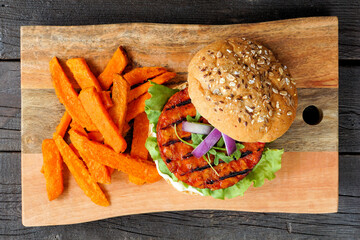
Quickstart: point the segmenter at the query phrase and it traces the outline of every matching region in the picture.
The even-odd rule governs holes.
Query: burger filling
[[[154,85],[148,90],[152,97],[146,103],[145,109],[150,122],[155,126],[151,129],[157,135],[150,136],[147,141],[146,146],[150,153],[156,164],[160,175],[172,182],[175,187],[181,191],[189,191],[222,199],[242,195],[253,182],[255,187],[263,185],[265,177],[270,180],[275,177],[274,173],[281,168],[281,156],[284,150],[276,150],[264,149],[264,143],[237,143],[237,152],[232,155],[230,161],[228,155],[225,159],[224,143],[219,141],[216,146],[217,153],[213,148],[203,157],[195,157],[193,154],[194,148],[193,144],[197,135],[183,130],[182,125],[187,118],[196,116],[196,110],[189,97],[187,89],[179,91],[152,83]],[[198,122],[206,124],[206,119],[199,117]],[[219,158],[219,155],[224,157],[223,159]]]

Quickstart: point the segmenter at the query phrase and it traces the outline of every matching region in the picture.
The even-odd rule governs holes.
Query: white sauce
[[[155,160],[156,167],[159,174],[162,177],[169,183],[177,190],[180,191],[185,191],[190,192],[203,196],[203,194],[193,187],[191,186],[185,187],[180,181],[178,182],[173,181],[171,177],[169,175],[162,173],[159,169],[159,167],[158,160]],[[152,131],[154,125],[153,124],[149,124],[149,131],[148,136],[156,137],[156,133]]]

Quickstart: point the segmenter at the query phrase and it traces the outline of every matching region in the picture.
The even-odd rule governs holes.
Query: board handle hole
[[[322,110],[317,107],[313,105],[310,105],[305,108],[302,115],[305,122],[310,125],[315,125],[319,124],[322,120],[323,118],[323,114]]]

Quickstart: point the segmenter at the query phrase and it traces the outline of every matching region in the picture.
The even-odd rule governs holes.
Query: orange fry
[[[146,159],[148,158],[148,151],[145,146],[145,143],[148,136],[149,126],[149,121],[145,112],[144,112],[135,117],[133,135],[133,137],[130,155],[141,158]]]
[[[129,103],[128,106],[126,116],[126,121],[128,122],[134,118],[141,113],[145,111],[145,101],[151,97],[150,93],[145,93],[138,98]]]
[[[88,132],[88,137],[90,140],[94,140],[94,141],[102,143],[104,141],[104,137],[103,136],[100,132],[96,131],[90,131],[92,132]]]
[[[148,91],[148,90],[151,86],[151,82],[147,82],[131,90],[129,94],[128,101],[129,102],[130,102],[137,98]],[[162,74],[151,80],[151,81],[156,83],[158,84],[162,84],[168,81],[176,76],[176,73],[172,72],[167,72],[163,74]]]
[[[65,112],[61,119],[59,124],[56,128],[56,132],[53,134],[57,134],[61,136],[61,137],[65,137],[64,136],[69,125],[72,118],[71,118],[70,114],[66,111]]]
[[[113,168],[107,166],[109,174],[110,174],[110,176],[113,174],[114,170]]]
[[[125,68],[129,62],[125,52],[123,48],[121,46],[117,48],[117,49],[105,68],[104,70],[98,77],[99,82],[103,90],[108,90],[111,85],[113,82],[113,75],[116,73],[120,74]]]
[[[85,110],[89,115],[93,123],[95,124],[99,131],[104,137],[104,139],[108,145],[110,145],[116,153],[122,152],[126,150],[127,144],[125,140],[122,136],[120,131],[111,118],[109,114],[104,106],[98,93],[94,87],[84,89],[80,92],[79,97],[83,106]]]
[[[90,174],[96,182],[106,184],[110,184],[111,182],[111,175],[107,167],[97,162],[91,160],[85,159],[82,158],[80,153],[79,152],[72,143],[68,145],[73,151],[79,159],[82,159],[85,163],[88,169]]]
[[[67,65],[74,76],[74,77],[76,81],[82,89],[89,87],[94,87],[98,90],[96,91],[100,91],[102,90],[100,85],[97,79],[91,71],[84,58],[73,58],[66,61],[66,65]]]
[[[102,101],[102,102],[106,109],[108,109],[112,107],[114,105],[112,100],[111,99],[110,95],[110,91],[102,91],[100,92],[99,93],[100,97]]]
[[[79,132],[85,136],[87,136],[87,134],[83,127],[79,124],[73,120],[70,124],[70,128],[75,130]]]
[[[61,103],[65,106],[66,110],[76,122],[77,122],[84,128],[90,131],[93,130],[97,130],[95,126],[88,115],[85,111],[79,99],[77,94],[73,88],[68,78],[62,68],[57,58],[55,56],[50,62],[50,70],[54,85],[55,91]]]
[[[80,153],[79,152],[71,142],[69,145],[69,146],[73,151],[80,160],[81,158]]]
[[[121,76],[117,74],[114,74],[114,80],[112,90],[112,99],[114,106],[109,109],[109,113],[112,118],[114,122],[122,133],[124,132],[125,116],[127,109],[127,100],[130,89],[130,87],[126,80]]]
[[[46,187],[48,198],[51,201],[57,198],[63,191],[63,186],[62,165],[63,161],[61,157],[60,153],[53,139],[46,139],[42,141],[43,164],[43,170],[46,181]]]
[[[129,123],[124,121],[123,131],[122,135],[125,137],[131,128],[130,124]]]
[[[166,72],[166,69],[162,67],[143,67],[141,68],[136,68],[125,74],[124,73],[124,77],[126,80],[131,86],[134,85],[141,83],[149,79],[157,76],[161,74]]]
[[[55,136],[55,141],[56,145],[60,152],[63,159],[69,170],[74,177],[76,181],[80,188],[84,191],[85,195],[89,197],[93,202],[101,206],[109,206],[109,202],[101,189],[98,184],[94,181],[89,172],[84,164],[76,155],[73,151],[59,135]]]
[[[131,175],[128,176],[130,182],[131,182],[137,185],[142,185],[146,182],[141,178],[138,178]]]
[[[127,154],[117,153],[112,150],[104,145],[90,140],[73,130],[70,130],[69,133],[71,141],[76,147],[83,156],[89,159],[91,159],[107,166],[117,169],[135,177],[143,179],[148,183],[152,183],[157,181],[161,179],[156,169],[156,166],[145,160],[139,158],[133,157]]]

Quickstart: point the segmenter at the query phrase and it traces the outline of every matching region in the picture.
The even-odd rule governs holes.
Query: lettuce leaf
[[[201,189],[190,186],[187,184],[178,180],[174,174],[170,172],[163,160],[160,153],[156,137],[148,137],[145,145],[149,152],[152,158],[157,164],[160,172],[169,176],[173,181],[178,182],[184,186],[184,188],[189,188],[194,189],[206,196],[211,196],[217,199],[233,198],[239,196],[243,196],[245,191],[253,184],[254,187],[259,187],[263,185],[266,179],[271,180],[275,178],[275,174],[281,167],[281,157],[285,150],[271,149],[265,149],[259,162],[254,168],[245,178],[229,188],[215,190],[205,189]],[[177,92],[164,86],[152,83],[154,85],[148,89],[153,96],[145,102],[146,106],[145,107],[150,123],[153,123],[155,128],[159,117],[163,107],[171,96]]]
[[[148,91],[151,95],[151,98],[146,100],[145,103],[145,111],[149,120],[149,124],[153,124],[153,131],[156,132],[156,126],[160,115],[164,106],[172,95],[173,95],[180,90],[174,89],[172,89],[162,85],[160,85],[150,81],[152,85],[149,89]]]

